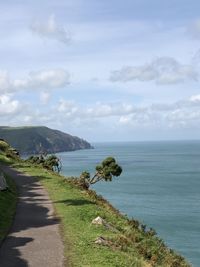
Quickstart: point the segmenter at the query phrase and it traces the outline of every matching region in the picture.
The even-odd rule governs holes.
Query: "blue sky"
[[[200,3],[194,0],[173,0],[169,1],[151,0],[130,0],[118,1],[76,0],[72,1],[60,0],[27,1],[23,0],[9,1],[0,2],[0,103],[0,124],[13,126],[26,125],[44,125],[82,137],[92,142],[97,141],[123,141],[177,139],[199,139],[200,133],[200,89],[199,85],[200,63],[200,17],[199,13]]]

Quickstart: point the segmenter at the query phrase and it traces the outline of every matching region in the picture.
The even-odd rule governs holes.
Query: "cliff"
[[[10,144],[10,145],[18,150],[20,154],[29,154],[50,153],[54,153],[61,152],[78,150],[83,149],[91,149],[92,147],[88,142],[78,137],[56,130],[54,130],[44,126],[26,127],[10,127],[0,126],[0,138],[3,139]]]

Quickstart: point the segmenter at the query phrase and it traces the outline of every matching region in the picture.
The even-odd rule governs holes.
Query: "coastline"
[[[23,163],[13,165],[19,170],[32,175],[38,178],[47,190],[54,203],[57,214],[61,220],[63,236],[67,244],[71,244],[71,252],[66,251],[66,255],[73,262],[74,266],[79,266],[78,261],[84,262],[93,266],[108,266],[105,262],[105,253],[110,255],[110,266],[115,266],[115,257],[121,258],[121,266],[130,266],[131,262],[140,262],[140,266],[160,266],[159,263],[165,265],[164,261],[169,262],[168,266],[175,266],[174,262],[180,266],[186,267],[190,266],[182,257],[166,246],[162,240],[158,237],[153,229],[149,229],[144,225],[140,224],[137,220],[133,219],[132,220],[123,215],[105,199],[98,195],[95,191],[91,190],[85,191],[73,184],[72,180],[66,179],[66,177],[47,171],[36,166],[34,168]],[[116,233],[102,227],[91,226],[91,220],[98,216],[102,217],[117,230]],[[100,235],[104,237],[110,245],[102,246],[94,246],[94,242]],[[93,251],[93,259],[88,258],[91,253],[91,248]],[[102,259],[101,265],[96,264]],[[70,222],[66,219],[70,217]],[[71,234],[69,237],[69,229]]]
[[[195,266],[199,266],[199,250],[198,227],[199,215],[198,211],[199,199],[199,173],[200,171],[198,159],[200,155],[200,141],[175,142],[140,143],[107,144],[95,144],[95,150],[79,151],[59,154],[63,162],[63,174],[71,176],[78,176],[84,170],[94,173],[94,167],[103,158],[108,155],[114,156],[124,169],[121,177],[114,179],[112,183],[99,183],[95,185],[95,190],[111,202],[116,207],[131,218],[132,217],[136,218],[143,223],[155,229],[168,245],[183,255]]]
[[[157,266],[170,267],[188,267],[190,266],[183,257],[177,254],[171,249],[167,247],[154,230],[134,219],[130,219],[123,215],[107,200],[98,194],[93,190],[85,190],[76,184],[73,179],[62,176],[52,171],[45,169],[39,165],[24,161],[14,155],[8,164],[21,172],[36,178],[47,190],[61,224],[61,229],[65,250],[66,260],[73,266],[82,267],[83,265],[99,267],[115,267],[117,263],[119,267],[124,267],[136,265],[142,267],[153,267]],[[101,217],[107,223],[104,225],[92,225],[92,221],[97,217]],[[5,161],[9,160],[3,156]]]

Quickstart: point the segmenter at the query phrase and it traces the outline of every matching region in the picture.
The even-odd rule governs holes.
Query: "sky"
[[[199,0],[170,0],[166,1],[154,0],[50,0],[14,0],[0,1],[0,125],[13,126],[29,126],[43,125],[81,137],[91,142],[104,141],[180,140],[200,138],[200,87],[199,83],[200,75],[200,4]]]

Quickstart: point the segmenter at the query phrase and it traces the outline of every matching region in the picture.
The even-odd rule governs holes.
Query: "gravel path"
[[[49,198],[47,193],[41,185],[34,177],[24,175],[9,167],[5,166],[1,166],[0,168],[7,174],[11,176],[15,181],[19,191],[19,199],[16,211],[16,214],[13,225],[8,236],[0,247],[0,267],[7,267],[62,267],[64,259],[63,246],[59,231],[59,221],[55,217],[52,203]]]

